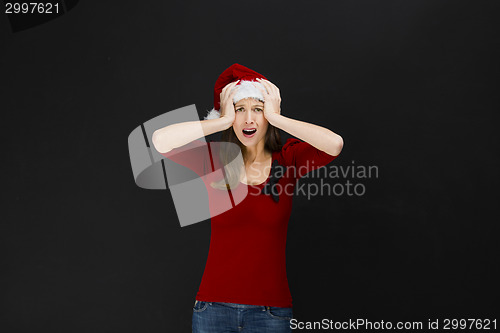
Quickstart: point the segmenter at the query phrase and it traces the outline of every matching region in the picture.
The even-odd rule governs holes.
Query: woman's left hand
[[[261,91],[263,95],[265,100],[264,105],[264,116],[269,120],[276,114],[280,115],[281,107],[280,109],[281,100],[279,88],[269,81],[264,79],[257,78],[256,80],[264,86],[266,90],[262,89],[260,86],[256,85],[257,88]]]

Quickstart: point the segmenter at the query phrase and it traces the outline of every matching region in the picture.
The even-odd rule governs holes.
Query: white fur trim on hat
[[[255,98],[265,103],[264,97],[259,89],[255,85],[259,86],[266,91],[267,91],[265,87],[259,82],[253,81],[242,80],[242,81],[232,89],[238,89],[233,98],[233,103],[236,103],[242,99],[247,98]],[[204,120],[221,118],[220,111],[214,109],[210,110],[204,118]]]
[[[249,98],[252,97],[264,102],[264,97],[261,92],[255,85],[259,86],[266,91],[265,87],[261,84],[262,83],[252,81],[242,80],[239,85],[234,86],[238,89],[238,90],[234,96],[233,98],[233,102],[236,103],[240,100],[245,98]]]
[[[220,112],[214,108],[211,110],[210,110],[204,118],[204,120],[215,119],[220,118]]]

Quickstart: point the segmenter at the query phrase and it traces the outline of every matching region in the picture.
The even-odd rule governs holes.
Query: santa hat
[[[259,86],[263,89],[266,90],[264,86],[259,82],[256,81],[257,78],[266,79],[264,76],[242,65],[235,63],[228,68],[220,75],[215,83],[214,90],[214,108],[208,112],[207,116],[203,119],[215,119],[220,117],[220,95],[224,87],[228,84],[238,80],[242,80],[232,89],[238,89],[233,98],[233,103],[237,103],[241,99],[252,97],[264,102],[264,97],[259,89],[255,85]]]

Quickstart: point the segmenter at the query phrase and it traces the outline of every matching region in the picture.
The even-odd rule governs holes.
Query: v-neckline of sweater
[[[262,187],[266,185],[269,181],[271,177],[273,170],[273,164],[276,158],[275,156],[275,152],[272,152],[271,158],[271,162],[269,170],[269,174],[268,174],[266,179],[261,183],[257,184],[249,184],[243,183],[240,179],[240,182],[239,183],[246,186],[257,187]]]

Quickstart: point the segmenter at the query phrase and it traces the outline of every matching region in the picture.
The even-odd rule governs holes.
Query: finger
[[[239,90],[237,89],[233,89],[230,95],[231,96],[232,96]]]
[[[276,97],[280,98],[280,95],[279,88],[273,84],[272,83],[268,83],[268,89],[270,89],[271,90],[273,95]]]
[[[233,88],[237,85],[236,84],[241,80],[239,80],[237,81],[232,82],[225,87],[226,88],[227,88],[225,92],[227,93],[228,90],[232,92],[228,94],[231,95],[234,91],[238,90]]]
[[[272,83],[271,82],[265,79],[258,78],[259,82],[260,82],[267,85],[268,84]]]
[[[239,81],[235,81],[232,89],[230,95],[229,93],[228,99],[230,98],[232,99],[234,95],[235,95],[238,90],[239,89],[235,88],[237,83],[241,80],[237,80]]]
[[[258,82],[262,84],[262,86],[258,85],[254,85],[257,87],[264,93],[265,91],[265,94],[269,94],[269,89],[267,89],[266,85],[262,81]],[[263,86],[264,88],[261,87]]]
[[[267,87],[271,87],[271,89],[275,91],[279,91],[279,88],[274,84],[268,80],[262,79],[259,80]]]
[[[268,86],[272,88],[271,89],[275,92],[275,94],[279,96],[279,89],[276,85],[271,82],[267,80],[265,80]]]
[[[222,93],[223,93],[229,89],[230,88],[234,86],[239,80],[238,81],[232,82],[228,84],[222,89]]]
[[[232,82],[225,86],[222,91],[221,94],[221,100],[226,100],[226,97],[228,97],[234,93],[237,89],[233,89],[232,93],[229,94],[229,96],[227,94],[227,90],[235,86],[240,80],[238,80],[233,82]]]
[[[269,85],[268,81],[262,79],[258,79],[260,83],[264,86],[268,94],[270,94],[273,90],[272,91],[272,86]]]
[[[234,82],[233,83],[232,87],[234,88],[238,83],[239,82],[242,80],[238,80]],[[234,89],[232,90],[236,90],[238,89]]]
[[[237,84],[240,80],[236,80],[238,81],[234,81],[230,83],[227,85],[226,86],[228,89],[232,87]]]
[[[267,91],[259,85],[255,84],[253,85],[258,88],[261,92],[263,95],[264,96],[268,95]]]

